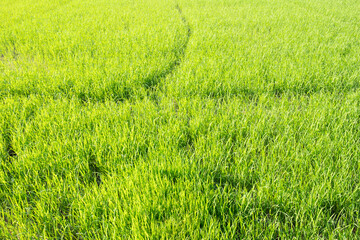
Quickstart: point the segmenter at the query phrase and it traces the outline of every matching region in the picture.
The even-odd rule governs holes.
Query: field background
[[[358,0],[125,0],[0,0],[0,239],[360,239],[360,4]]]

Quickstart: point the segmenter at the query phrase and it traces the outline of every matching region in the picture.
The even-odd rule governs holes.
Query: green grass
[[[336,1],[224,0],[135,1],[119,0],[61,1],[5,0],[0,3],[0,239],[360,239],[360,112],[359,15],[360,6],[357,0]]]
[[[186,29],[173,5],[162,1],[156,1],[157,8],[152,8],[153,2],[143,1],[136,3],[132,1],[79,1],[65,2],[50,9],[44,8],[40,13],[14,20],[3,17],[5,21],[2,27],[3,36],[0,41],[2,79],[0,87],[0,96],[5,97],[11,95],[27,96],[33,94],[56,98],[77,97],[83,100],[103,101],[108,98],[116,101],[143,96],[146,88],[152,87],[157,84],[157,76],[162,74],[176,62],[180,51],[185,41],[184,35]]]
[[[194,33],[190,41],[186,59],[176,72],[175,77],[166,82],[167,94],[183,97],[197,95],[205,97],[220,97],[244,95],[257,95],[263,93],[271,93],[277,95],[287,92],[298,94],[307,94],[320,91],[336,92],[347,92],[359,87],[360,67],[358,59],[360,48],[358,25],[358,5],[351,1],[357,8],[350,5],[343,10],[344,6],[331,6],[336,9],[323,14],[322,7],[329,5],[328,1],[318,1],[307,3],[303,1],[230,1],[183,1],[182,5],[192,26]],[[336,5],[336,1],[330,1]]]

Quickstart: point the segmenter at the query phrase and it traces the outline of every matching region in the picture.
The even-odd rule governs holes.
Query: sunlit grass
[[[0,239],[355,239],[359,237],[360,185],[360,150],[359,33],[359,7],[356,1],[273,1],[201,0],[189,1],[121,0],[59,1],[7,0],[0,3]]]

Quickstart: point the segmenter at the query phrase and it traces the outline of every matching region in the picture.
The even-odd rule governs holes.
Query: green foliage
[[[181,0],[177,2],[161,0],[117,0],[63,1],[3,0],[0,7],[0,239],[359,239],[360,209],[360,126],[359,55],[358,4],[355,0],[340,1],[220,0]]]

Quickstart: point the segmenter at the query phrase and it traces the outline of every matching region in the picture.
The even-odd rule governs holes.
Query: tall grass
[[[335,92],[347,92],[358,88],[360,77],[358,55],[360,50],[359,35],[357,28],[359,6],[352,0],[349,5],[340,5],[333,1],[285,1],[180,1],[186,13],[194,33],[190,41],[186,59],[173,77],[166,82],[167,93],[176,96],[187,96],[220,97],[250,95],[265,93],[279,95],[285,92],[297,94],[309,94],[320,91]],[[323,10],[324,5],[327,11]]]
[[[292,1],[181,0],[177,2],[148,0],[135,1],[123,0],[58,1],[4,0],[0,5],[0,239],[309,239],[359,239],[360,186],[359,182],[360,134],[360,93],[358,89],[359,76],[358,1]]]

